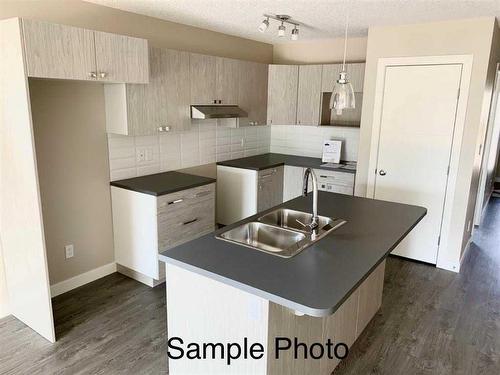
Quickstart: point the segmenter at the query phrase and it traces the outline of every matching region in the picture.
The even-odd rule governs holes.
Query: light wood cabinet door
[[[349,63],[351,64],[347,64],[347,70],[349,78],[353,87],[353,91],[356,92],[363,92],[364,77],[365,67],[366,63]]]
[[[298,65],[269,65],[268,102],[268,124],[279,125],[291,125],[296,123],[298,79]]]
[[[322,77],[322,65],[303,65],[299,67],[299,76],[297,102],[297,124],[302,125],[319,125],[320,116]]]
[[[238,104],[239,84],[240,73],[242,66],[244,66],[243,62],[239,60],[219,57],[216,57],[216,93],[215,99],[220,100],[224,104]]]
[[[342,69],[342,64],[329,64],[327,65],[323,65],[322,71],[321,92],[332,92],[335,83],[338,78],[340,73]]]
[[[268,65],[264,64],[244,61],[240,62],[238,105],[248,113],[248,124],[257,125],[265,125],[267,120],[267,108],[268,86]]]
[[[191,104],[213,104],[216,99],[216,58],[212,56],[190,53],[190,80]]]
[[[283,179],[284,167],[278,167],[276,168],[270,168],[265,170],[259,171],[258,176],[257,210],[257,212],[261,212],[282,203],[283,201]]]
[[[93,80],[90,73],[96,71],[95,62],[94,32],[90,30],[38,21],[22,19],[24,38],[28,76],[35,77],[60,79]]]
[[[167,123],[170,127],[172,131],[180,131],[189,129],[191,123],[190,110],[191,101],[190,90],[190,53],[173,50],[166,50],[166,56],[168,67],[167,71],[166,84],[167,112]]]
[[[154,48],[150,48],[149,57],[150,73],[149,84],[127,84],[126,89],[128,131],[129,135],[150,135],[157,134],[160,127],[169,126],[168,118],[167,97],[167,77],[168,65],[167,54],[165,50]]]
[[[99,81],[108,82],[143,83],[149,83],[148,47],[147,40],[120,35],[102,32],[94,32],[95,42],[97,72]]]

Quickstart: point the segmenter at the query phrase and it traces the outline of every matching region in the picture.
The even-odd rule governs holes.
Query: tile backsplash
[[[193,122],[189,131],[174,133],[167,133],[150,136],[127,136],[108,134],[108,140],[110,171],[110,177],[112,181],[122,179],[207,164],[225,160],[266,153],[270,151],[271,130],[269,126],[265,126],[238,128],[230,128],[218,125],[215,120],[205,120],[201,122]]]
[[[271,152],[277,153],[301,155],[313,157],[322,157],[322,145],[324,140],[333,140],[334,139],[343,140],[341,158],[342,160],[353,161],[357,161],[360,129],[347,127],[331,127],[287,125],[273,125],[271,128],[271,141],[270,148]]]

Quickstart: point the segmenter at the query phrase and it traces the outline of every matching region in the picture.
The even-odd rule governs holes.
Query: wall
[[[481,158],[479,154],[479,140],[484,133],[488,115],[488,110],[494,74],[489,62],[493,30],[496,20],[492,17],[472,19],[388,27],[375,27],[369,29],[364,88],[364,104],[361,121],[360,142],[355,194],[364,196],[366,192],[372,126],[377,64],[379,58],[388,57],[445,55],[450,54],[472,54],[474,59],[466,120],[459,164],[459,171],[452,217],[450,248],[457,250],[452,253],[438,255],[446,258],[447,262],[456,264],[463,248],[470,236],[470,231],[466,231],[467,223],[472,220],[475,202]]]
[[[273,62],[276,64],[322,64],[342,62],[344,47],[344,38],[335,38],[316,41],[302,41],[283,43],[274,45],[273,54]],[[357,62],[366,60],[367,37],[348,38],[347,61]]]
[[[272,61],[273,49],[272,45],[180,24],[140,15],[77,0],[24,1],[12,0],[2,0],[0,8],[0,19],[12,17],[23,17],[76,26],[102,31],[134,36],[148,39],[151,45],[162,48],[170,48],[220,56],[244,59],[254,61],[268,63]]]
[[[270,126],[261,126],[241,128],[230,128],[216,125],[216,120],[204,120],[192,124],[190,131],[152,136],[141,136],[133,137],[108,134],[111,180],[117,180],[142,175],[203,165],[220,161],[254,155],[269,152],[270,142]],[[140,149],[147,149],[151,154],[151,160],[138,162],[136,156]]]
[[[343,140],[341,156],[341,160],[356,161],[358,156],[359,128],[339,127],[318,127],[314,126],[282,125],[276,125],[271,127],[271,152],[289,154],[302,155],[312,157],[322,157],[322,146],[324,140],[332,139]]]
[[[4,316],[8,315],[9,310],[8,307],[8,292],[7,292],[5,276],[4,269],[2,254],[2,250],[1,239],[0,240],[0,318],[4,317]]]
[[[79,82],[47,80],[30,80],[30,91],[38,169],[45,231],[50,282],[54,284],[74,276],[114,261],[114,254],[112,228],[107,141],[105,132],[104,101],[103,86],[98,84]],[[64,249],[65,244],[75,244],[75,257],[66,260]]]

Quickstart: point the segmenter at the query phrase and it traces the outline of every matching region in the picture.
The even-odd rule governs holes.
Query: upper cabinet
[[[312,65],[269,65],[268,107],[268,124],[277,125],[309,125],[314,126],[323,125],[346,126],[359,126],[361,113],[365,63],[350,63],[345,66],[356,97],[356,108],[343,111],[342,115],[338,115],[330,110],[329,104],[333,87],[342,69],[342,64]]]
[[[259,63],[244,61],[240,61],[238,96],[237,102],[240,107],[248,113],[248,119],[239,119],[240,123],[244,121],[247,123],[241,125],[265,125],[267,120],[268,80],[268,65]]]
[[[240,74],[244,62],[239,60],[219,57],[216,57],[216,99],[221,101],[221,104],[239,104],[238,101]]]
[[[137,38],[114,34],[101,32],[94,32],[95,37],[96,67],[99,80],[111,82],[144,83],[148,83],[149,72],[148,71],[148,44],[146,40]]]
[[[190,92],[189,69],[189,53],[155,48],[150,48],[149,57],[150,70],[149,84],[145,85],[139,84],[109,84],[105,86],[106,122],[108,132],[126,135],[153,135],[159,132],[184,130],[188,128],[190,123]]]
[[[268,120],[268,124],[279,125],[288,125],[296,123],[297,107],[298,73],[299,65],[269,65],[268,95],[268,111],[267,116]]]
[[[216,57],[201,54],[191,53],[189,66],[190,66],[191,104],[212,104],[217,103],[216,92]]]
[[[320,119],[322,72],[322,65],[304,65],[299,67],[298,95],[297,96],[297,124],[302,125],[318,125]]]
[[[35,77],[63,79],[91,80],[95,79],[93,75],[96,71],[95,62],[94,31],[56,24],[23,19],[23,28],[27,70],[28,76]]]
[[[146,40],[119,35],[94,31],[68,26],[38,21],[23,19],[23,30],[28,76],[42,78],[68,79],[75,80],[94,80],[106,82],[116,82],[147,83],[149,74],[148,69],[148,49]]]

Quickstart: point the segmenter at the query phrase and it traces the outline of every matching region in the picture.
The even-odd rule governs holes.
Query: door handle
[[[386,172],[384,170],[380,170],[379,173],[379,175],[384,176],[386,175]]]

